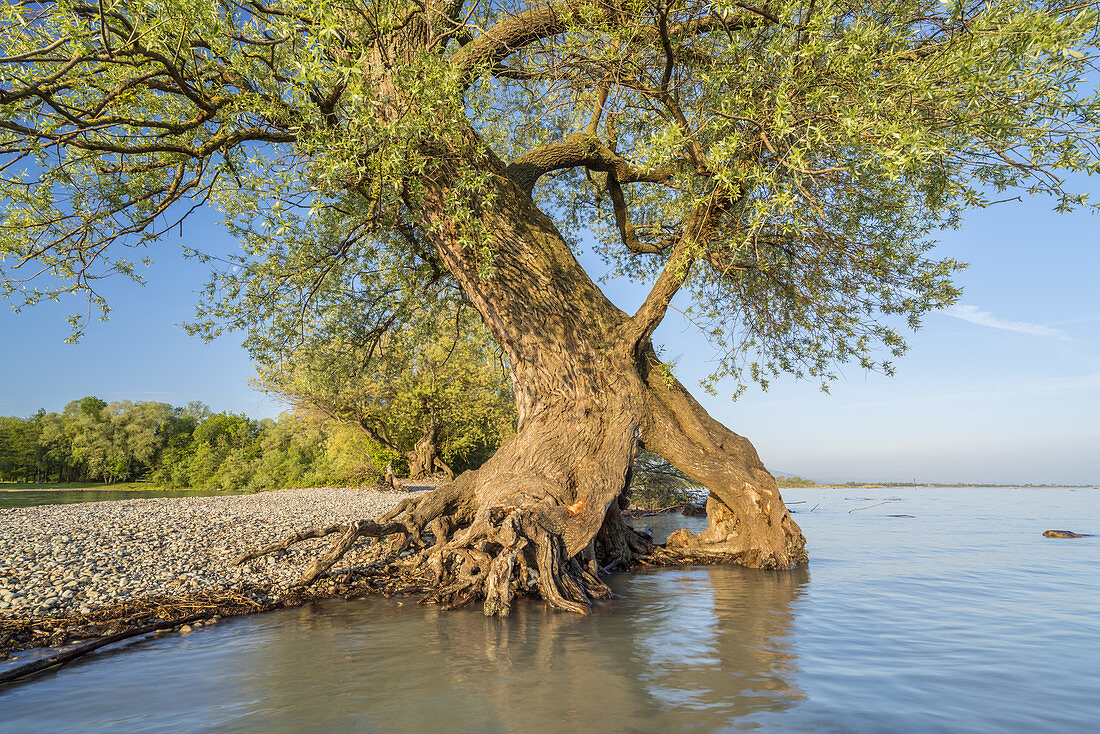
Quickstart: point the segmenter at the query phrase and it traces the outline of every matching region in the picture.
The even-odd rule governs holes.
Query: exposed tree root
[[[384,525],[368,520],[361,520],[348,524],[338,524],[296,532],[287,538],[255,551],[244,554],[234,561],[235,566],[265,555],[281,552],[298,543],[309,539],[318,538],[340,533],[340,538],[332,547],[313,562],[299,579],[298,585],[307,587],[333,566],[355,543],[358,539],[363,537],[376,538],[406,532],[405,526],[398,523],[388,523]]]
[[[291,546],[309,539],[325,537],[338,532],[345,532],[348,526],[344,524],[335,524],[329,526],[314,528],[294,533],[284,540],[275,542],[257,550],[243,554],[234,561],[234,565],[239,566],[246,562],[266,555],[278,553],[289,549]]]
[[[603,526],[587,547],[570,558],[559,529],[562,509],[542,504],[492,508],[482,513],[459,512],[458,507],[471,495],[461,487],[444,485],[435,491],[408,498],[377,520],[332,525],[295,533],[281,541],[242,555],[237,564],[284,550],[303,540],[339,534],[339,538],[309,566],[297,583],[300,588],[308,587],[326,574],[360,539],[389,537],[366,551],[364,563],[344,574],[357,575],[372,588],[388,593],[422,593],[421,603],[437,604],[445,609],[456,609],[482,599],[485,615],[508,615],[516,596],[537,595],[554,609],[587,614],[594,600],[611,597],[611,591],[599,575],[638,565],[675,565],[689,561],[685,555],[662,548],[623,522],[617,502],[609,508]]]
[[[507,615],[516,596],[537,595],[553,608],[576,613],[588,613],[593,601],[611,595],[599,575],[636,566],[734,562],[753,567],[786,568],[805,559],[804,538],[751,444],[714,421],[680,386],[650,375],[650,351],[640,356],[642,364],[604,375],[590,367],[607,355],[594,355],[590,364],[564,370],[578,381],[593,380],[581,399],[559,397],[549,388],[523,393],[524,380],[514,377],[521,421],[517,431],[486,464],[426,493],[411,495],[375,521],[366,520],[305,531],[241,558],[241,562],[284,549],[302,540],[340,534],[335,543],[309,566],[297,584],[304,588],[317,581],[363,538],[383,538],[358,555],[362,560],[356,570],[372,588],[419,592],[425,601],[451,610],[481,600],[485,615]],[[660,547],[625,523],[622,516],[634,453],[640,440],[708,489],[709,529],[696,535],[681,530]]]

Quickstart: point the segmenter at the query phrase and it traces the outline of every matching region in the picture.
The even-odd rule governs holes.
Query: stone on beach
[[[124,600],[155,596],[185,596],[192,593],[236,591],[258,587],[274,598],[286,591],[329,539],[316,539],[302,543],[281,556],[261,558],[237,568],[232,562],[242,553],[283,538],[306,527],[376,517],[391,508],[408,494],[343,488],[282,489],[250,495],[141,499],[0,509],[0,615],[25,616],[69,613],[105,606]],[[355,565],[356,555],[353,550],[340,566]]]

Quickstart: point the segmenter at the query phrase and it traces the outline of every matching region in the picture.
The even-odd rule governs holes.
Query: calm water
[[[169,497],[221,496],[227,495],[244,494],[246,492],[235,492],[192,490],[57,490],[48,491],[21,490],[17,491],[0,491],[0,509],[15,507],[22,507],[44,505],[146,498]]]
[[[1100,538],[1053,540],[1040,535],[1051,528],[1100,533],[1100,491],[1056,489],[894,489],[886,490],[785,490],[811,545],[811,565],[787,574],[722,567],[652,570],[612,578],[617,596],[586,618],[546,611],[540,604],[524,604],[506,621],[486,619],[475,609],[449,613],[394,600],[336,602],[221,623],[183,638],[172,636],[143,641],[0,692],[0,731],[9,732],[64,731],[150,731],[291,732],[339,730],[393,732],[525,732],[539,730],[616,732],[807,731],[820,732],[1097,731],[1100,716]],[[902,500],[853,512],[893,496]]]

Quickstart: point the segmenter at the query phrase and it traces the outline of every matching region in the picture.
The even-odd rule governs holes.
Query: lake
[[[645,570],[610,578],[616,596],[585,617],[547,611],[540,603],[520,603],[508,619],[485,619],[476,608],[445,613],[409,600],[372,599],[334,602],[223,622],[182,637],[174,635],[140,641],[0,691],[0,731],[152,731],[287,732],[340,730],[383,732],[481,731],[716,732],[749,730],[823,732],[1089,731],[1100,727],[1100,538],[1061,540],[1041,537],[1048,528],[1100,533],[1100,491],[1088,489],[891,489],[784,489],[809,542],[811,564],[791,572],[760,572],[730,566]],[[703,520],[675,516],[650,519],[656,534]]]
[[[31,506],[117,500],[168,497],[187,497],[247,494],[248,492],[227,492],[223,491],[154,489],[146,490],[106,490],[0,490],[0,509],[15,507],[27,507]]]

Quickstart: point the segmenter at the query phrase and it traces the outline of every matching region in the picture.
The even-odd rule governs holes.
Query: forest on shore
[[[93,395],[68,402],[60,413],[41,410],[29,417],[0,417],[0,481],[36,483],[67,482],[148,482],[151,486],[211,490],[261,490],[297,486],[363,486],[377,483],[389,467],[395,475],[421,478],[438,473],[448,478],[485,462],[516,429],[514,400],[504,361],[482,325],[466,309],[445,303],[428,313],[408,314],[401,328],[364,343],[360,333],[343,325],[289,351],[275,346],[266,332],[254,334],[245,344],[256,360],[258,377],[252,384],[290,407],[276,419],[257,420],[243,414],[217,412],[199,401],[181,407],[162,402],[106,401]]]
[[[0,481],[32,484],[98,482],[108,485],[130,482],[144,482],[153,487],[232,491],[251,491],[310,486],[366,486],[379,484],[388,466],[400,477],[411,474],[409,462],[402,452],[372,439],[360,425],[340,421],[300,407],[273,419],[255,420],[243,414],[216,412],[202,402],[191,402],[182,407],[160,402],[105,401],[93,395],[69,402],[60,413],[41,410],[29,417],[0,417]],[[642,450],[633,466],[633,502],[640,507],[661,507],[699,501],[696,490],[685,475],[650,452]],[[496,451],[509,426],[490,431],[469,420],[437,428],[439,454],[456,471],[479,467]],[[424,440],[411,431],[399,446]]]
[[[106,402],[93,395],[69,402],[60,413],[41,410],[29,418],[0,417],[0,480],[33,483],[64,482],[101,482],[108,484],[142,480],[159,487],[228,490],[263,489],[310,485],[360,485],[376,481],[388,463],[401,470],[402,458],[371,440],[359,429],[297,411],[272,419],[256,420],[242,414],[215,412],[199,401],[180,407],[160,402]]]

